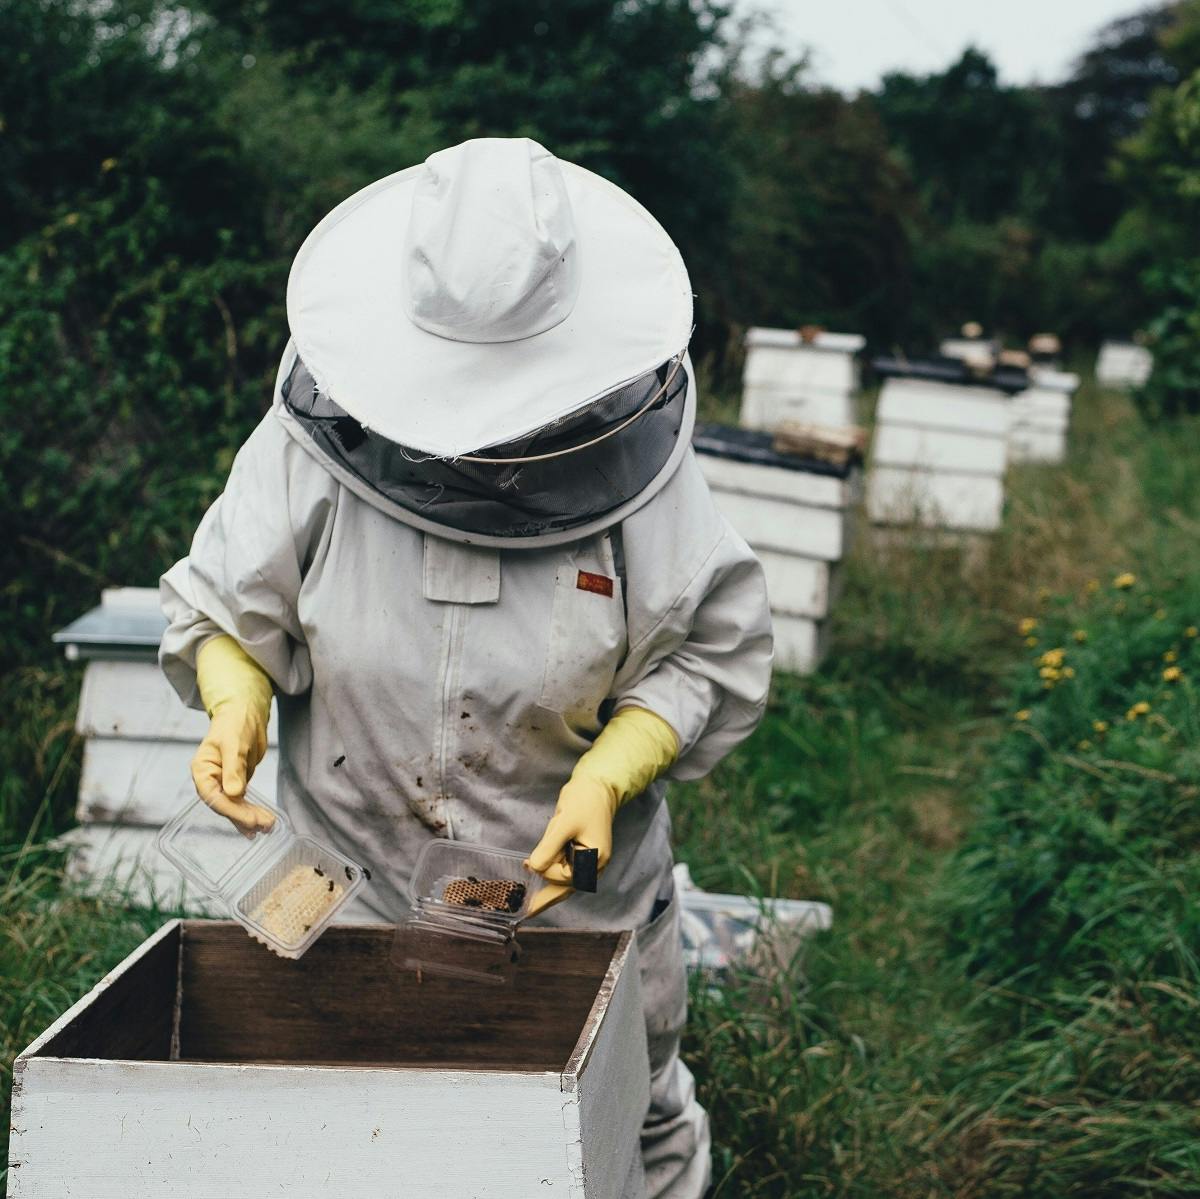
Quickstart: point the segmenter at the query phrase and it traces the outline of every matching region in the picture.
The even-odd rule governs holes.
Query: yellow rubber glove
[[[547,883],[531,901],[531,917],[571,895],[571,871],[564,853],[571,840],[598,851],[598,867],[602,872],[612,855],[612,820],[622,804],[639,794],[675,762],[679,751],[678,737],[668,723],[651,711],[634,707],[623,709],[610,719],[589,750],[581,756],[565,786],[561,789],[555,811],[543,836],[526,861],[527,867],[543,875]]]
[[[269,678],[231,636],[223,635],[206,642],[197,655],[197,686],[210,719],[209,729],[191,763],[192,777],[199,797],[249,838],[274,826],[274,814],[244,799],[245,789],[254,770],[265,754],[272,690]]]

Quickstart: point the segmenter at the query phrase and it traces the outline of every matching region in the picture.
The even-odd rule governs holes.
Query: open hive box
[[[502,1199],[619,1197],[640,1169],[639,1133],[648,1103],[649,1079],[634,935],[547,930],[522,933],[523,957],[509,986],[482,986],[435,975],[418,976],[395,965],[395,929],[386,925],[332,926],[298,963],[275,958],[229,921],[173,921],[165,925],[18,1057],[14,1069],[9,1199],[149,1197],[247,1199],[269,1195]]]

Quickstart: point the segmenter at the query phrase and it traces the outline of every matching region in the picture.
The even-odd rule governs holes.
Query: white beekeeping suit
[[[352,917],[397,920],[407,911],[406,885],[416,854],[431,836],[528,851],[542,837],[560,789],[613,712],[630,706],[654,712],[674,729],[679,753],[667,777],[698,778],[755,726],[765,703],[772,652],[762,569],[716,510],[687,442],[696,403],[690,365],[682,356],[691,307],[682,316],[667,235],[623,193],[524,140],[466,143],[418,167],[365,189],[319,225],[297,260],[288,292],[292,342],[282,361],[273,408],[239,452],[225,490],[197,529],[190,555],[164,575],[161,596],[171,623],[160,651],[163,669],[186,702],[199,707],[195,656],[211,638],[227,634],[270,677],[280,711],[279,801],[297,829],[337,846],[370,868],[371,881]],[[637,930],[653,1082],[642,1142],[645,1175],[630,1178],[625,1195],[699,1199],[710,1174],[707,1120],[677,1049],[686,1013],[686,988],[671,880],[670,822],[661,781],[623,805],[612,822],[613,852],[597,893],[576,895],[537,918],[549,926]],[[588,209],[596,195],[636,215],[643,242],[623,251],[645,261],[648,243],[663,260],[633,316],[656,325],[622,361],[585,351],[557,376],[543,365],[560,355],[536,344],[575,320],[589,285]],[[567,181],[567,214],[543,198],[533,226],[553,247],[524,283],[511,247],[488,266],[444,241],[443,210],[426,230],[390,230],[370,202],[409,189],[407,219],[418,222],[422,204],[469,204],[471,184],[522,171],[560,170]],[[365,220],[365,244],[385,264],[389,247],[435,276],[423,298],[414,267],[400,295],[390,295],[355,258],[347,226]],[[535,295],[532,318],[487,298],[479,312],[469,277],[485,268]],[[461,488],[457,476],[473,448],[511,443],[523,435],[519,469],[489,467],[486,454]],[[547,426],[587,449],[564,474],[558,456],[537,461]],[[463,352],[466,364],[437,375],[438,342]],[[430,403],[406,426],[403,411],[410,388]],[[416,350],[394,334],[406,311],[412,319]],[[612,410],[619,387],[648,379],[621,399],[636,419]],[[633,440],[656,428],[662,444],[651,454]],[[541,294],[550,278],[560,308],[548,312]],[[492,370],[468,356],[500,348]],[[585,422],[605,402],[600,436]],[[520,337],[523,319],[544,330]],[[585,424],[554,424],[582,411]],[[582,321],[573,344],[595,332]],[[425,354],[410,372],[404,355]]]

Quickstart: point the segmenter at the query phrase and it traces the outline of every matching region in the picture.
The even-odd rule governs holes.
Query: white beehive
[[[8,1199],[163,1199],[262,1199],[269,1195],[369,1199],[409,1196],[607,1199],[643,1194],[639,1137],[649,1099],[647,1050],[634,934],[541,930],[521,934],[522,954],[508,984],[486,985],[403,969],[392,925],[334,926],[297,963],[276,958],[249,940],[237,924],[214,921],[174,921],[164,926],[18,1056],[14,1064]]]
[[[769,434],[708,425],[698,427],[695,439],[699,462],[720,510],[758,555],[765,569],[775,634],[775,665],[782,670],[804,674],[816,668],[826,648],[827,620],[836,591],[839,565],[847,552],[859,483],[857,466],[837,467],[774,452]]]
[[[1004,476],[1008,458],[1009,400],[1005,392],[990,386],[916,376],[887,378],[880,394],[866,493],[867,512],[872,523],[885,526],[915,526],[966,533],[990,532],[1000,525],[1004,495]]]
[[[866,343],[860,335],[820,332],[807,342],[797,330],[752,328],[747,331],[740,424],[745,428],[772,431],[785,422],[841,427],[855,425],[854,396],[861,384],[856,356]]]
[[[75,727],[85,743],[76,815],[79,825],[61,839],[69,849],[68,872],[78,882],[108,887],[136,903],[175,905],[186,899],[190,909],[208,910],[206,898],[184,891],[181,875],[157,851],[154,840],[161,826],[195,795],[190,776],[190,760],[208,728],[208,716],[183,705],[157,665],[157,650],[166,625],[155,588],[118,588],[104,591],[100,605],[54,636],[69,658],[87,660]],[[275,712],[267,731],[270,748],[255,774],[255,785],[269,801],[274,801],[277,763]]]
[[[1078,375],[1037,367],[1030,371],[1030,387],[1014,396],[1011,401],[1011,419],[1009,437],[1009,458],[1014,462],[1060,463],[1065,459],[1072,398],[1079,384]]]
[[[1153,366],[1153,359],[1150,351],[1145,347],[1129,342],[1107,341],[1102,344],[1097,362],[1096,371],[1097,382],[1106,387],[1128,389],[1143,386],[1149,379]]]

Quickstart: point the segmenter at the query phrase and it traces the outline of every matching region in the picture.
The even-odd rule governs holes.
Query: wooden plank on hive
[[[841,510],[850,505],[850,485],[847,479],[724,458],[709,454],[698,454],[697,459],[713,493],[725,492],[785,500],[799,506]]]
[[[119,823],[160,827],[195,796],[189,766],[196,747],[192,742],[109,738],[91,738],[85,742],[76,816],[81,823]],[[276,802],[278,754],[272,747],[255,770],[251,784],[270,802]]]
[[[1002,438],[1006,435],[1009,421],[1007,397],[1001,392],[985,388],[943,383],[921,379],[893,378],[886,381],[880,395],[876,416],[877,425],[904,425],[973,432],[979,435]]]
[[[926,527],[942,527],[953,530],[991,531],[1000,525],[1003,502],[1003,480],[992,476],[938,473],[879,466],[872,469],[867,480],[867,513],[872,522],[886,524],[907,524],[915,522]]]
[[[155,661],[96,660],[89,663],[85,671],[76,720],[76,729],[82,736],[183,741],[197,746],[207,732],[209,721],[205,712],[185,707]],[[277,743],[277,720],[274,705],[268,731],[269,744]]]
[[[752,546],[829,562],[839,561],[845,553],[847,539],[846,514],[828,509],[802,508],[783,500],[723,492],[713,495],[718,508],[742,537]]]
[[[1003,475],[1006,463],[1005,441],[993,436],[980,436],[974,432],[893,425],[879,425],[876,431],[872,454],[873,465],[923,469],[995,476]]]
[[[802,674],[811,673],[819,664],[825,652],[828,633],[827,622],[817,622],[810,619],[772,612],[772,621],[775,641],[774,664],[776,669],[791,673]]]
[[[156,849],[157,828],[106,824],[87,824],[71,830],[56,841],[68,850],[67,877],[84,892],[124,906],[161,909],[168,911],[184,910],[201,914],[224,914],[221,907],[183,878],[173,865]],[[215,860],[227,853],[231,845],[242,840],[231,824],[228,834],[214,835],[211,857]]]
[[[819,620],[828,614],[831,597],[831,578],[835,567],[828,563],[766,549],[755,549],[764,569],[771,610],[782,614],[803,616]]]

